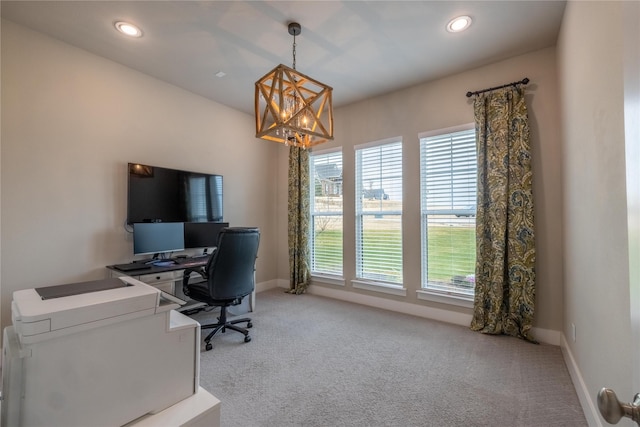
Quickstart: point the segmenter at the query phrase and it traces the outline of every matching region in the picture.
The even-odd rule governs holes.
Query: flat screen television
[[[127,224],[151,222],[221,222],[223,218],[223,179],[222,175],[194,172],[140,164],[128,163],[128,173]]]
[[[133,235],[134,255],[157,254],[162,254],[177,251],[185,250],[184,231],[184,224],[180,222],[155,222],[153,223],[133,223]]]

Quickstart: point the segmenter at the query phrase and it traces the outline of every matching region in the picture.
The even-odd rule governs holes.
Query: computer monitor
[[[184,231],[184,223],[180,222],[152,222],[150,223],[133,223],[133,232],[134,255],[157,254],[185,250]]]
[[[207,248],[216,247],[217,245],[219,232],[224,228],[229,226],[229,223],[223,222],[193,222],[191,223],[185,223],[184,228],[185,248],[190,249]]]

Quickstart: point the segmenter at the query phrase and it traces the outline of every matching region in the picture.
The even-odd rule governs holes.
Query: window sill
[[[394,285],[386,283],[378,282],[372,282],[361,280],[352,280],[351,283],[354,288],[367,290],[371,291],[384,293],[393,295],[406,296],[406,289],[399,285]]]
[[[333,285],[340,286],[345,286],[345,281],[343,277],[337,276],[326,275],[316,274],[311,274],[311,283],[320,283]]]
[[[421,300],[426,300],[445,304],[454,305],[467,308],[473,308],[473,297],[450,293],[445,292],[441,292],[430,290],[426,290],[422,289],[417,291],[417,298]]]

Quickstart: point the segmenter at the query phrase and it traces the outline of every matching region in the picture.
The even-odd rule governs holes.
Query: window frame
[[[466,124],[427,132],[423,132],[418,135],[420,147],[420,211],[421,233],[421,288],[416,292],[419,299],[445,303],[466,307],[472,307],[475,293],[473,288],[470,292],[463,292],[459,290],[429,286],[428,275],[428,231],[427,231],[429,216],[438,213],[443,213],[452,215],[461,214],[468,214],[468,212],[452,209],[444,209],[437,212],[427,212],[425,196],[426,192],[425,186],[424,167],[425,161],[424,157],[423,140],[429,138],[449,135],[465,131],[475,131],[475,123],[468,123]],[[474,134],[474,140],[476,140],[476,162],[477,160],[477,141]],[[475,211],[472,217],[474,217],[473,224],[475,230]]]
[[[361,193],[363,184],[361,177],[361,164],[360,153],[368,149],[397,144],[400,149],[400,170],[396,178],[400,178],[400,194],[404,195],[404,143],[401,136],[354,145],[355,159],[354,177],[355,197],[355,228],[355,278],[350,282],[354,288],[370,290],[397,295],[407,295],[404,286],[403,220],[404,212],[404,202],[399,210],[383,210],[372,212],[363,211],[362,204],[363,198]],[[400,252],[399,256],[400,264],[400,281],[390,281],[366,277],[367,272],[363,272],[363,248],[360,243],[363,235],[363,220],[365,216],[376,216],[379,215],[398,216],[400,243]]]
[[[337,285],[344,285],[344,177],[341,184],[342,188],[341,194],[342,196],[342,207],[339,213],[326,211],[315,211],[315,167],[314,158],[321,156],[328,156],[339,153],[340,157],[340,161],[344,171],[344,157],[342,147],[333,148],[320,150],[310,150],[309,155],[310,194],[309,213],[309,249],[310,263],[309,267],[311,278],[326,283]],[[339,246],[342,259],[340,269],[340,273],[335,274],[330,272],[314,270],[314,260],[315,234],[314,232],[315,216],[339,216],[342,220],[342,239]]]

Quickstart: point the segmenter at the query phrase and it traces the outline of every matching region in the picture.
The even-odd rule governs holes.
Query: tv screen
[[[185,223],[184,235],[185,241],[185,249],[209,248],[217,246],[218,239],[218,235],[221,230],[229,225],[228,223],[218,222],[219,223],[209,222],[205,223]]]
[[[133,223],[133,233],[134,255],[155,254],[184,250],[185,249],[184,240],[184,224],[179,222],[157,222],[153,223]]]
[[[127,223],[158,222],[219,222],[223,220],[223,177],[219,175],[179,170],[139,164],[128,163],[128,200]]]

